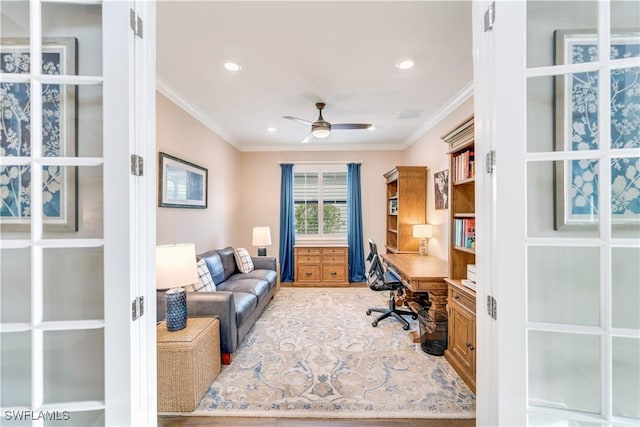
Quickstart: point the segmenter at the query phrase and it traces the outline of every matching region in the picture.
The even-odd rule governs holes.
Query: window
[[[294,169],[294,208],[296,236],[317,237],[346,237],[347,203],[347,178],[346,165],[296,165]]]

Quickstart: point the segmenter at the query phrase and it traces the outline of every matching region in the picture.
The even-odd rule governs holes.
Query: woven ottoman
[[[168,331],[164,321],[157,326],[158,412],[189,412],[194,410],[220,371],[221,365],[219,329],[219,321],[215,318],[188,318],[187,325],[184,329],[177,331]]]

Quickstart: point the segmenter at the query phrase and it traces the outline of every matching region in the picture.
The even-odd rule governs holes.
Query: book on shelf
[[[473,149],[469,149],[458,154],[454,158],[454,172],[453,176],[455,182],[463,181],[469,179],[474,178],[475,174],[475,153]]]
[[[455,218],[454,221],[454,246],[459,247],[470,249],[475,249],[475,218]]]

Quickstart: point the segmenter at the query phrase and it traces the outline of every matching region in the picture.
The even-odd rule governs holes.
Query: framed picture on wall
[[[434,174],[434,184],[435,206],[435,210],[448,209],[448,202],[449,180],[449,170],[448,169],[441,171]]]
[[[582,159],[558,161],[554,163],[555,171],[555,228],[560,229],[566,226],[596,224],[599,216],[600,191],[599,183],[602,167],[609,168],[611,176],[611,214],[612,224],[638,224],[640,220],[640,189],[637,184],[640,180],[640,157],[627,154],[619,157],[613,157],[608,165],[601,164],[601,155],[595,151],[605,149],[599,145],[598,70],[595,66],[593,71],[584,71],[560,75],[555,79],[556,101],[556,121],[555,150],[564,152],[579,151],[593,151],[593,155]],[[636,112],[640,109],[640,67],[620,67],[611,70],[610,79],[611,102],[610,107],[610,149],[640,149],[640,121]],[[556,64],[592,63],[599,60],[598,39],[595,33],[557,30],[555,34]],[[629,32],[611,35],[610,59],[638,58],[640,54],[640,32]]]
[[[32,170],[30,165],[6,162],[0,167],[0,223],[2,231],[25,232],[29,230],[32,209],[42,209],[44,231],[74,231],[78,230],[77,211],[77,166],[42,165],[42,205],[38,207],[32,206]],[[29,40],[25,38],[2,38],[0,46],[0,73],[16,74],[16,80],[6,79],[0,83],[2,110],[0,117],[0,155],[8,157],[30,157],[32,152],[31,83],[17,78],[29,74],[31,65]],[[57,83],[53,80],[43,80],[41,87],[42,95],[42,120],[41,151],[43,157],[60,158],[77,156],[77,93],[75,85]],[[42,43],[42,75],[77,75],[77,38],[63,38],[43,38]]]
[[[208,170],[205,168],[162,152],[159,152],[159,207],[188,208],[201,208],[203,209],[208,207]]]

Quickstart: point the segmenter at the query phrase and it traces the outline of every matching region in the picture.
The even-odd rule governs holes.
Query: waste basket
[[[447,321],[447,315],[445,312],[432,310],[422,310],[418,312],[421,347],[423,351],[431,355],[440,356],[444,355],[444,352],[447,347],[448,338]]]

